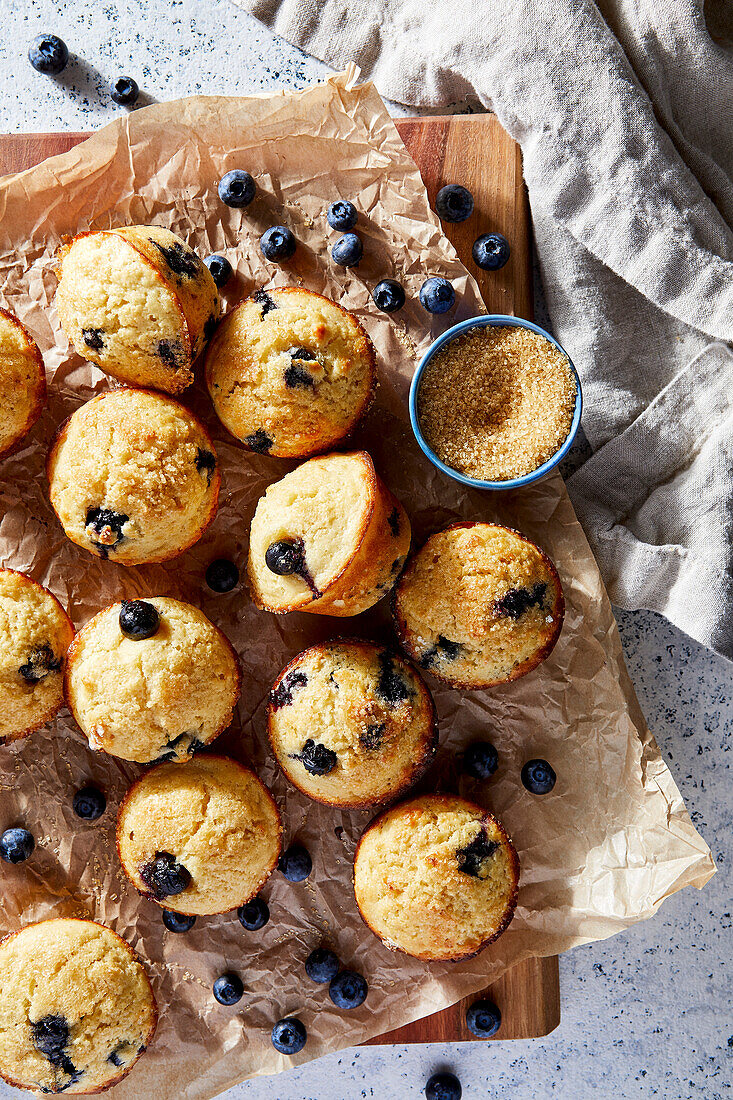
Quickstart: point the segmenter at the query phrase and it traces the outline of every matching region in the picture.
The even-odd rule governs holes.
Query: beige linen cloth
[[[409,105],[446,105],[475,94],[522,146],[540,266],[553,330],[580,370],[586,401],[582,424],[593,453],[567,482],[574,504],[593,546],[612,600],[623,608],[654,608],[695,638],[733,661],[733,302],[733,0],[539,0],[357,0],[235,0],[281,35],[337,68],[354,60],[385,96]]]

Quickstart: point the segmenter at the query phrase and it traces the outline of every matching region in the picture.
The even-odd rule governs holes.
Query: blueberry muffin
[[[375,382],[375,356],[371,341],[354,316],[329,299],[303,289],[290,287],[258,291],[235,309],[220,324],[208,348],[206,358],[206,380],[218,417],[231,433],[256,452],[281,457],[304,457],[331,448],[349,434],[372,399]]]
[[[220,756],[200,755],[185,765],[164,763],[150,770],[130,788],[119,811],[117,830],[117,848],[124,871],[137,890],[166,909],[189,915],[207,915],[225,912],[246,903],[258,893],[277,863],[281,848],[281,820],[273,798],[253,772],[234,761]]]
[[[354,865],[354,884],[356,900],[363,919],[387,947],[424,960],[457,960],[475,955],[504,931],[512,919],[517,900],[519,860],[511,840],[497,819],[477,805],[455,796],[425,795],[387,810],[368,827],[357,846]]]
[[[214,740],[230,723],[239,694],[240,676],[237,657],[227,638],[195,606],[165,597],[148,597],[144,600],[126,601],[112,605],[95,615],[76,636],[68,655],[65,679],[66,702],[92,748],[138,763],[189,760],[193,752]]]
[[[0,745],[23,737],[44,725],[53,718],[63,703],[63,672],[67,651],[74,634],[73,625],[60,603],[51,593],[28,577],[11,569],[0,569]]]
[[[40,416],[46,397],[46,384],[44,363],[36,343],[18,319],[5,310],[0,309],[0,393],[2,397],[0,404],[0,456],[12,450],[28,432]]]
[[[268,699],[268,735],[280,767],[292,784],[314,800],[337,806],[367,806],[394,797],[414,783],[431,761],[437,746],[436,714],[430,693],[416,670],[386,647],[365,642],[343,641],[314,645],[294,658],[278,677]]]
[[[484,688],[517,679],[532,670],[548,656],[560,635],[564,614],[564,600],[560,581],[553,563],[538,547],[516,531],[497,525],[468,522],[457,524],[430,537],[420,551],[410,559],[393,594],[392,607],[396,629],[403,646],[417,664],[453,686],[465,688]]]
[[[147,391],[121,388],[100,395],[78,408],[59,430],[47,462],[51,503],[69,539],[93,554],[126,565],[165,561],[178,555],[197,541],[216,513],[221,477],[213,444],[202,424],[177,401]]]
[[[279,614],[296,610],[336,616],[352,616],[368,609],[393,587],[410,545],[410,523],[401,505],[377,476],[371,458],[366,452],[327,455],[309,460],[268,488],[258,504],[251,525],[248,567],[253,597],[256,606]]]
[[[44,1093],[76,1095],[98,1093],[120,1081],[130,1071],[153,1037],[157,1018],[156,1003],[146,971],[128,944],[110,929],[88,920],[52,919],[28,926],[0,941],[0,1074],[11,1085]]]
[[[82,233],[61,248],[56,306],[61,324],[78,354],[123,382],[158,389],[174,394],[181,392],[193,382],[193,364],[216,325],[220,312],[219,293],[208,269],[191,248],[166,228],[142,225]]]

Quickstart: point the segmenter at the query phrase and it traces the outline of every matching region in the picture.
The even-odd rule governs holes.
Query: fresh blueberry
[[[476,741],[469,745],[464,752],[463,761],[463,770],[471,777],[478,780],[485,780],[491,777],[497,769],[498,761],[498,754],[494,745],[487,741]]]
[[[159,628],[160,622],[159,614],[154,605],[146,601],[140,600],[129,601],[123,600],[119,616],[120,631],[128,638],[135,640],[143,640],[155,635]]]
[[[293,255],[296,249],[296,239],[290,230],[283,226],[275,226],[266,230],[260,239],[260,247],[263,255],[268,261],[277,262],[287,259]]]
[[[510,245],[503,235],[496,233],[480,235],[474,243],[472,249],[473,260],[480,268],[491,271],[500,269],[506,264],[510,256]]]
[[[436,197],[436,209],[441,220],[453,223],[461,222],[467,219],[473,211],[474,205],[473,197],[470,191],[461,185],[449,184],[439,190]]]
[[[278,1021],[272,1028],[271,1041],[276,1050],[282,1054],[291,1055],[298,1053],[305,1045],[307,1037],[305,1026],[296,1018],[290,1017]]]
[[[91,821],[96,820],[104,814],[106,807],[106,799],[104,795],[97,787],[87,786],[74,793],[72,805],[75,814],[82,819]]]
[[[360,1006],[366,998],[368,990],[368,984],[362,975],[349,970],[344,970],[331,980],[329,988],[329,996],[336,1007],[343,1009],[354,1009]]]
[[[425,1094],[426,1100],[460,1100],[462,1093],[462,1088],[460,1082],[456,1076],[450,1073],[445,1072],[432,1075],[425,1086]]]
[[[331,255],[334,262],[339,266],[347,268],[358,265],[363,253],[363,247],[361,239],[354,233],[346,233],[335,242],[331,249]]]
[[[319,947],[312,951],[306,960],[305,965],[306,973],[311,980],[317,983],[331,982],[336,976],[339,970],[339,962],[337,957],[330,949]]]
[[[261,897],[256,897],[238,908],[237,912],[238,918],[243,928],[249,931],[256,931],[265,926],[268,922],[270,918],[270,912],[267,904]]]
[[[28,56],[31,64],[36,71],[46,74],[57,75],[64,69],[68,61],[69,53],[66,45],[57,35],[44,33],[34,37],[29,47]]]
[[[248,172],[238,169],[230,171],[223,176],[218,185],[218,195],[222,202],[233,208],[243,208],[249,205],[254,197],[256,189],[254,180]]]
[[[551,766],[545,759],[532,759],[523,766],[521,773],[521,779],[523,784],[531,793],[541,795],[549,793],[554,788],[556,781],[556,774]]]
[[[284,851],[279,858],[278,867],[288,881],[298,883],[307,879],[312,871],[312,860],[310,854],[302,845],[294,844]]]
[[[358,214],[354,204],[347,200],[340,200],[333,203],[328,207],[327,216],[327,220],[330,227],[335,230],[345,233],[352,229],[356,225],[358,218]]]
[[[265,554],[265,561],[269,571],[282,576],[290,575],[299,571],[303,563],[302,540],[293,540],[283,539],[269,545]]]
[[[231,265],[227,258],[219,254],[212,254],[204,258],[204,264],[208,267],[217,288],[222,289],[227,283],[232,276],[233,270]]]
[[[453,306],[455,299],[455,292],[451,284],[447,279],[440,277],[431,277],[426,280],[420,289],[419,298],[422,305],[431,314],[442,314],[446,312]]]
[[[472,1034],[479,1038],[489,1038],[498,1032],[501,1022],[501,1013],[496,1004],[488,1000],[480,1000],[473,1003],[466,1012],[466,1023]]]
[[[149,889],[152,896],[159,901],[163,900],[167,897],[180,894],[188,887],[191,881],[191,876],[188,870],[169,852],[157,852],[153,859],[139,868],[140,877]]]
[[[136,81],[132,77],[126,76],[122,76],[115,81],[111,95],[114,102],[123,106],[131,106],[137,101],[139,94],[139,87]]]
[[[215,980],[213,987],[214,998],[221,1004],[228,1006],[235,1004],[242,998],[244,991],[244,987],[240,978],[235,973],[227,972]]]
[[[403,288],[396,280],[390,279],[386,279],[379,282],[374,288],[372,292],[372,297],[375,303],[380,310],[387,313],[391,313],[399,310],[405,305],[405,293]]]
[[[313,775],[320,776],[330,773],[337,765],[337,756],[335,752],[321,743],[317,743],[314,739],[310,738],[304,743],[300,758],[306,771]]]
[[[23,862],[29,858],[35,848],[35,842],[31,833],[26,829],[19,827],[14,827],[6,830],[0,837],[0,858],[7,863],[16,864]]]
[[[190,931],[193,927],[197,917],[178,913],[171,911],[163,910],[162,918],[165,928],[174,933],[184,933]]]
[[[234,589],[239,582],[239,571],[237,567],[231,560],[221,558],[213,560],[207,567],[205,576],[207,584],[211,590],[217,593],[226,593]]]

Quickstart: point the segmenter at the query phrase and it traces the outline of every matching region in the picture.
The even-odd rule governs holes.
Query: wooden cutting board
[[[528,206],[523,182],[520,150],[492,115],[468,115],[396,120],[397,129],[421,172],[433,205],[437,190],[446,183],[461,183],[473,193],[476,205],[472,216],[464,223],[442,226],[466,266],[476,279],[489,312],[532,318],[532,292]],[[558,957],[523,960],[485,991],[502,1011],[502,1024],[496,1039],[541,1037],[555,1030],[560,1020]],[[21,171],[50,156],[65,152],[89,135],[82,133],[0,135],[0,175]],[[465,1008],[478,998],[477,994],[441,1012],[372,1039],[371,1044],[444,1042],[474,1039],[465,1025]],[[482,272],[471,259],[471,247],[478,234],[490,231],[502,232],[512,245],[511,261],[499,272]]]

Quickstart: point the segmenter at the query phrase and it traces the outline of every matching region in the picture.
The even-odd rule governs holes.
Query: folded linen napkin
[[[336,68],[355,61],[386,97],[408,105],[444,105],[475,94],[522,146],[540,266],[553,330],[581,372],[585,397],[583,427],[594,453],[567,482],[575,507],[592,543],[613,602],[623,607],[656,609],[689,634],[733,661],[733,349],[733,2],[727,0],[527,0],[453,0],[432,5],[413,0],[235,0],[278,33]]]

